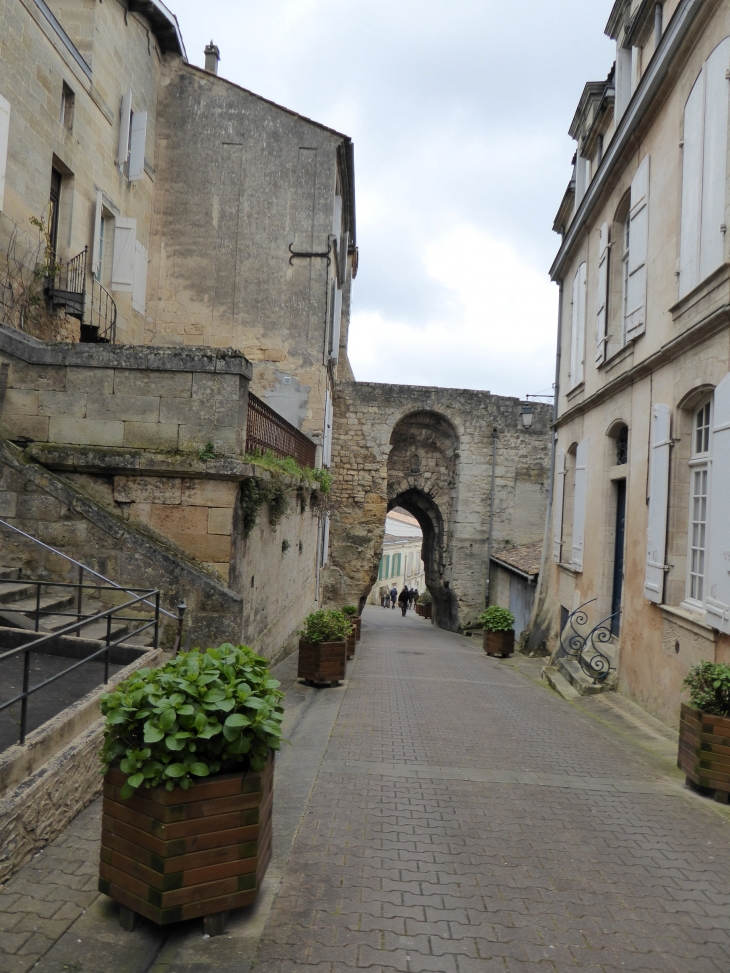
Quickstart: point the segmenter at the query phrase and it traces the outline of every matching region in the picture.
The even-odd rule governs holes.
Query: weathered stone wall
[[[416,516],[424,532],[423,556],[426,567],[426,583],[434,599],[434,617],[443,627],[454,628],[470,623],[485,606],[492,461],[492,429],[497,430],[493,542],[494,551],[543,539],[549,465],[551,408],[534,404],[534,421],[529,431],[522,426],[520,400],[476,391],[340,382],[335,395],[333,467],[334,485],[330,562],[325,581],[328,602],[363,601],[376,581],[387,509],[400,505]]]

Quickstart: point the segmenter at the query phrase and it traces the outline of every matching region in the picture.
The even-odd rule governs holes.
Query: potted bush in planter
[[[360,641],[361,635],[361,617],[358,612],[357,607],[353,605],[347,605],[343,607],[342,612],[352,621],[356,641]]]
[[[351,623],[343,613],[335,609],[315,611],[304,619],[304,628],[300,632],[298,667],[298,677],[303,679],[309,684],[328,683],[334,687],[346,676],[347,640],[351,630]]]
[[[432,617],[432,597],[429,591],[427,590],[419,596],[416,606],[416,612],[422,617],[429,619]]]
[[[692,666],[684,682],[690,692],[690,704],[683,703],[681,708],[678,765],[692,784],[712,790],[716,799],[727,804],[730,793],[730,664],[703,662]]]
[[[136,912],[161,925],[203,916],[208,933],[222,932],[226,912],[254,902],[271,856],[271,820],[273,797],[273,752],[281,747],[282,694],[263,660],[247,647],[225,644],[217,648],[179,654],[157,670],[141,669],[100,701],[106,721],[102,759],[105,776],[99,889],[121,904],[121,923],[131,930]]]
[[[491,656],[497,655],[507,657],[513,653],[515,636],[514,629],[514,616],[509,610],[496,606],[491,606],[479,616],[478,620],[484,629],[483,642],[484,651]]]

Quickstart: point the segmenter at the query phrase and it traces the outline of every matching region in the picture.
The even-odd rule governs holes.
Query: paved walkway
[[[163,933],[147,924],[127,935],[112,923],[112,906],[91,892],[96,850],[81,844],[97,812],[92,806],[45,855],[58,862],[56,851],[72,832],[86,861],[57,866],[69,879],[71,901],[90,905],[39,962],[38,973],[115,973],[120,970],[160,973],[333,973],[360,968],[375,973],[541,973],[634,971],[672,973],[726,973],[730,968],[730,820],[727,810],[685,790],[675,767],[662,756],[673,749],[647,722],[633,733],[630,711],[623,715],[604,698],[570,705],[529,676],[540,670],[526,661],[503,662],[485,657],[476,641],[440,632],[421,619],[374,608],[366,610],[362,640],[345,689],[316,691],[295,684],[289,662],[291,747],[284,751],[277,769],[274,861],[259,908],[234,915],[227,936],[205,941],[196,922]],[[55,937],[51,927],[29,933],[28,910],[21,927],[0,924],[1,972],[25,973],[32,936]],[[2,921],[29,895],[28,877],[39,856],[5,890]],[[70,906],[55,893],[47,917],[61,926]],[[26,940],[10,955],[6,930]]]

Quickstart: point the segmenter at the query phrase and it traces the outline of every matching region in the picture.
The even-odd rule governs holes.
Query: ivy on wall
[[[331,476],[328,470],[302,468],[291,458],[283,459],[275,456],[270,452],[245,455],[245,460],[254,466],[266,470],[271,476],[266,479],[255,477],[242,481],[240,494],[243,534],[247,538],[258,522],[261,509],[267,503],[269,510],[269,524],[273,527],[277,526],[289,510],[289,492],[292,488],[289,478],[300,480],[296,490],[301,513],[307,509],[307,486],[312,487],[317,484],[321,493],[327,495],[331,488]],[[311,497],[314,506],[316,492]]]

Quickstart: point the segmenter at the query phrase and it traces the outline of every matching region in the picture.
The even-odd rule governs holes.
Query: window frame
[[[707,549],[708,509],[710,482],[710,454],[713,400],[711,395],[706,397],[693,409],[692,416],[690,457],[688,461],[689,471],[689,480],[687,522],[687,561],[685,585],[685,597],[680,607],[695,613],[703,612],[706,592],[705,586],[707,563]],[[696,569],[695,552],[701,554],[701,570]],[[696,542],[696,528],[701,529],[701,544]],[[701,518],[696,516],[697,503],[699,500],[702,510]],[[702,485],[700,491],[695,487],[698,482]]]

